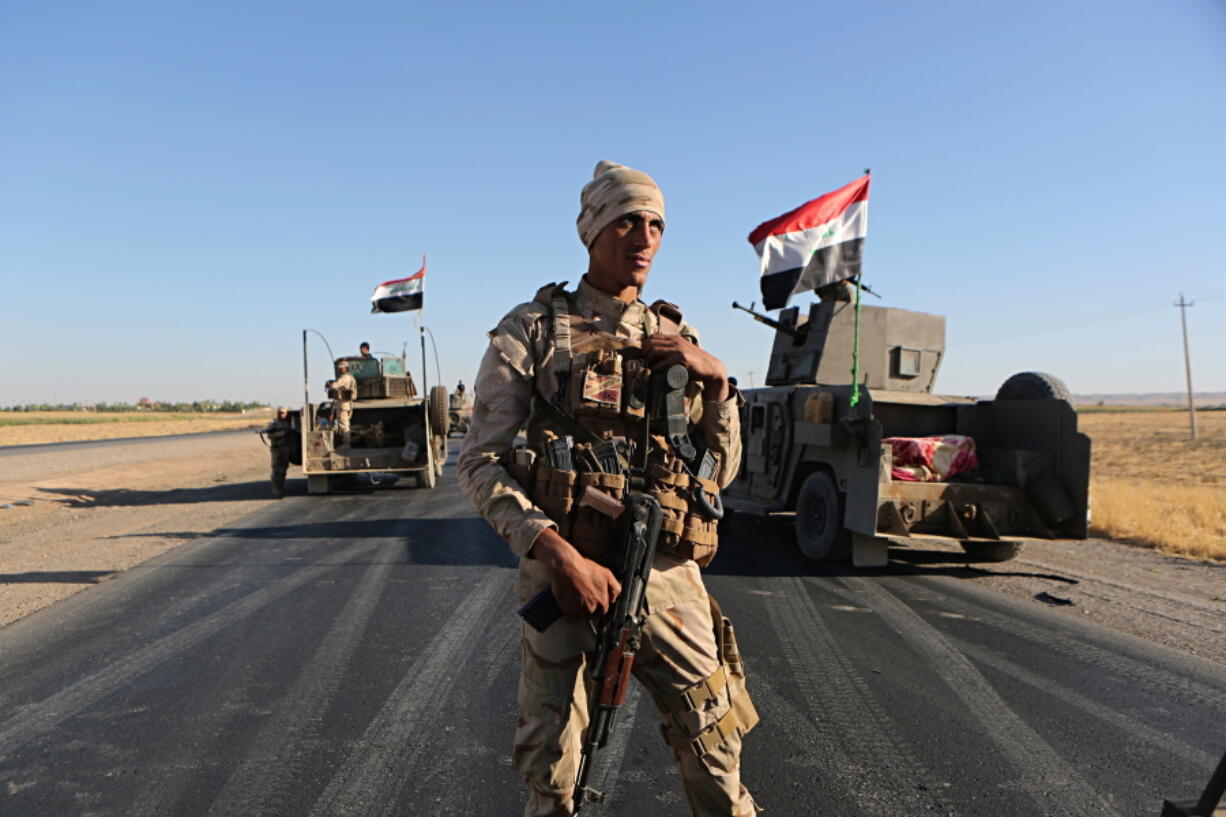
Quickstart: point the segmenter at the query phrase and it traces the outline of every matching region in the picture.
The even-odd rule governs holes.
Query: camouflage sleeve
[[[740,466],[742,449],[741,444],[739,409],[744,400],[735,388],[730,386],[730,394],[728,399],[723,401],[704,401],[700,425],[710,450],[719,456],[721,466],[716,480],[721,488],[725,488],[733,481]]]
[[[510,545],[516,556],[525,556],[543,529],[556,526],[530,499],[525,489],[507,473],[498,458],[511,448],[529,416],[533,383],[532,344],[521,323],[507,318],[491,334],[491,343],[482,361],[474,387],[475,396],[471,424],[459,454],[458,473],[460,486],[476,509]]]
[[[729,397],[723,401],[694,401],[700,406],[701,416],[696,419],[691,414],[691,422],[696,422],[701,429],[705,440],[710,450],[720,458],[720,469],[716,480],[721,488],[726,488],[734,479],[739,468],[742,455],[739,410],[744,401],[737,389],[730,385]],[[701,346],[697,330],[688,323],[683,323],[679,333]]]

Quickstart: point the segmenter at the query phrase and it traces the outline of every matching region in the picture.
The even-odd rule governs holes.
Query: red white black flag
[[[423,305],[423,289],[426,267],[425,256],[419,272],[406,278],[384,282],[376,287],[371,297],[372,305],[371,313],[394,313],[421,309]]]
[[[806,203],[789,212],[761,224],[748,237],[760,257],[761,267],[760,285],[765,309],[776,309],[785,306],[792,295],[854,277],[860,272],[862,244],[867,231],[867,210],[870,176],[866,175],[847,185]]]

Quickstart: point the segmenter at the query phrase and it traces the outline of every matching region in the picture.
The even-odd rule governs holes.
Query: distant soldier
[[[359,348],[360,356],[364,359],[374,359],[371,353],[369,342],[362,342]]]
[[[271,493],[274,498],[281,498],[284,494],[284,487],[287,470],[291,460],[294,431],[288,417],[288,409],[285,405],[277,408],[275,419],[263,430],[263,435],[270,448],[271,462]]]
[[[352,404],[357,396],[357,382],[349,372],[349,364],[343,361],[338,364],[337,368],[339,375],[333,383],[332,387],[335,397],[334,409],[335,425],[340,434],[342,445],[348,446],[350,442],[350,420],[352,413]]]
[[[470,408],[470,400],[466,392],[464,383],[460,380],[455,390],[451,395],[450,408],[454,410],[460,410]]]

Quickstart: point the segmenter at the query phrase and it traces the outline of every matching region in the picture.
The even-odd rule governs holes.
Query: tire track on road
[[[1046,814],[1073,817],[1116,817],[1116,813],[1081,776],[1072,771],[1072,766],[1013,710],[972,663],[918,614],[875,580],[845,576],[840,581],[863,596],[871,609],[925,657],[934,671],[964,703],[969,711],[981,724],[983,732],[1017,771],[1019,785]]]
[[[815,741],[809,750],[834,761],[824,765],[852,801],[862,805],[864,813],[955,813],[947,803],[938,803],[930,792],[906,785],[903,781],[928,781],[936,777],[914,757],[908,746],[896,737],[899,732],[837,640],[800,578],[764,579],[765,604],[804,701],[807,736]]]
[[[249,616],[377,546],[363,541],[328,556],[329,562],[305,567],[149,644],[42,700],[24,707],[0,726],[0,757],[4,757],[78,713],[119,690],[158,666],[176,657],[235,623]]]
[[[938,589],[943,582],[936,578],[924,583],[925,589],[939,594],[942,605],[991,627],[1119,677],[1130,680],[1162,695],[1193,701],[1199,705],[1226,713],[1226,695],[1219,689],[1200,682],[1185,675],[1175,675],[1175,668],[1158,670],[1151,665],[1123,654],[1110,651],[1088,641],[1029,624],[1019,619],[964,600],[960,596]]]
[[[372,817],[397,813],[399,797],[426,750],[437,743],[438,731],[433,727],[440,714],[435,708],[435,698],[456,686],[469,655],[487,642],[481,637],[489,622],[502,613],[511,592],[514,574],[511,570],[489,569],[468,596],[455,605],[455,613],[445,623],[380,709],[350,754],[310,811],[310,817]]]
[[[1211,768],[1218,760],[1217,756],[1199,750],[1171,736],[1082,695],[996,655],[986,649],[954,637],[947,637],[952,645],[978,663],[986,665],[1088,714],[1130,736],[1150,744],[1162,751],[1179,757],[1198,767]]]
[[[340,688],[344,674],[367,629],[390,576],[397,566],[396,558],[401,545],[397,543],[383,545],[310,660],[304,665],[297,680],[280,701],[277,710],[260,730],[239,767],[216,796],[207,815],[242,817],[280,813],[293,785],[303,777],[298,748],[316,737],[321,716]],[[157,815],[164,804],[153,803],[148,811],[134,810],[135,814]]]

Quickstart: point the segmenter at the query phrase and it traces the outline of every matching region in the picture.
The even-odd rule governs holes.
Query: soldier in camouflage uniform
[[[293,429],[288,417],[288,407],[279,406],[275,418],[264,430],[263,434],[269,445],[271,460],[271,493],[274,498],[283,497],[286,474],[291,460],[293,444]]]
[[[459,456],[459,481],[469,498],[521,558],[516,594],[521,602],[550,585],[566,616],[542,633],[523,625],[519,711],[512,762],[528,784],[527,817],[572,815],[576,766],[588,717],[585,660],[595,641],[588,620],[608,610],[621,588],[599,555],[598,539],[611,524],[585,517],[568,486],[554,491],[559,473],[542,466],[543,441],[560,436],[556,408],[574,409],[574,418],[594,433],[632,435],[627,415],[631,373],[682,363],[692,375],[686,409],[691,431],[719,461],[713,480],[690,479],[668,455],[654,450],[652,492],[669,511],[647,590],[648,615],[634,674],[650,694],[660,714],[663,736],[674,752],[694,816],[749,817],[759,810],[740,779],[741,738],[757,722],[730,627],[706,592],[699,570],[716,552],[715,523],[695,515],[686,498],[699,489],[714,493],[733,480],[740,458],[738,398],[720,361],[699,347],[697,334],[670,304],[646,305],[639,299],[665,226],[663,196],[649,175],[603,161],[582,194],[578,230],[589,252],[589,270],[573,292],[553,284],[507,314],[493,331],[477,377],[472,425]],[[526,426],[528,448],[515,448],[515,437]],[[584,410],[605,401],[603,414]]]
[[[332,384],[332,389],[336,396],[334,404],[334,410],[336,427],[339,432],[341,445],[349,445],[351,440],[350,421],[353,411],[352,404],[357,396],[357,381],[349,372],[349,364],[342,361],[337,367],[339,375]]]

